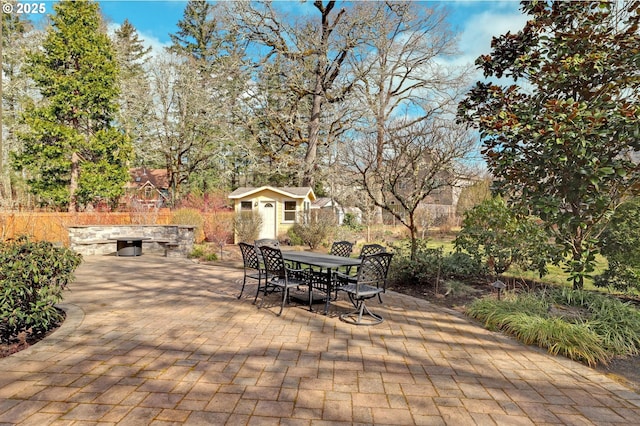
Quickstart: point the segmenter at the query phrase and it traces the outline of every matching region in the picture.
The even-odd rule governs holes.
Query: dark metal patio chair
[[[353,249],[354,244],[348,241],[336,241],[338,242],[333,242],[331,247],[330,254],[343,257],[350,257]]]
[[[280,249],[267,245],[259,246],[261,252],[266,272],[269,278],[265,282],[264,295],[260,305],[261,308],[269,291],[282,291],[282,300],[280,310],[278,316],[282,313],[285,303],[288,303],[290,290],[292,288],[296,288],[302,285],[308,286],[308,277],[309,273],[307,270],[290,268],[285,263]]]
[[[266,282],[267,276],[264,267],[261,265],[257,250],[254,245],[242,242],[238,243],[238,245],[242,253],[244,268],[244,274],[242,288],[238,298],[239,299],[241,298],[248,278],[257,280],[258,284],[258,288],[253,303],[257,301],[257,296],[261,289],[261,284],[263,277]]]
[[[386,291],[387,281],[387,275],[393,254],[384,252],[363,257],[361,265],[359,266],[357,275],[355,278],[339,273],[335,273],[337,281],[344,280],[344,285],[340,286],[339,290],[345,292],[356,309],[351,312],[341,315],[340,319],[346,322],[358,325],[373,325],[381,323],[383,319],[380,315],[373,313],[366,305],[366,300],[379,296]]]
[[[384,246],[377,244],[369,244],[363,246],[360,253],[359,258],[363,258],[365,256],[386,252],[386,248]]]

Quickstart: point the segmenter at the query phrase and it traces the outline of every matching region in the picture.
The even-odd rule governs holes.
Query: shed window
[[[294,201],[285,201],[284,204],[284,221],[287,222],[294,222],[296,217],[296,202]]]
[[[252,202],[250,201],[242,201],[241,204],[241,211],[251,211],[252,209]]]

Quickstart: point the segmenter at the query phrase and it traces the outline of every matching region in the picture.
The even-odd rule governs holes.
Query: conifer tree
[[[61,1],[53,6],[55,12],[51,17],[51,23],[41,49],[28,56],[28,72],[42,95],[42,102],[29,106],[24,116],[28,129],[20,135],[24,145],[23,150],[14,156],[14,167],[27,173],[30,190],[39,197],[42,204],[58,209],[66,208],[71,212],[90,203],[101,202],[115,203],[122,194],[128,177],[127,169],[132,153],[130,142],[121,130],[112,125],[117,108],[117,66],[113,47],[104,30],[97,2],[84,1]]]
[[[137,165],[158,166],[161,161],[156,150],[152,145],[154,141],[150,137],[150,131],[148,121],[149,112],[153,107],[153,102],[150,93],[149,76],[145,68],[150,58],[151,47],[145,47],[136,29],[129,21],[125,20],[121,26],[115,31],[114,41],[119,69],[119,86],[120,90],[118,122],[132,142]]]

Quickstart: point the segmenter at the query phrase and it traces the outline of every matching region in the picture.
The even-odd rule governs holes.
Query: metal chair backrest
[[[359,257],[359,258],[363,258],[370,255],[386,252],[386,248],[381,245],[377,244],[370,244],[368,245],[364,245],[361,250]]]
[[[286,277],[285,265],[281,250],[278,248],[272,247],[268,245],[264,245],[259,247],[262,254],[264,264],[266,272],[269,276],[282,277]]]
[[[332,244],[330,254],[343,257],[350,257],[353,247],[353,243],[346,241],[339,241]]]
[[[274,239],[264,238],[266,239],[261,239],[255,240],[255,247],[259,249],[262,246],[269,245],[267,246],[276,247],[280,247],[280,245],[279,240],[275,239]]]
[[[387,276],[393,254],[390,253],[384,252],[362,257],[362,262],[358,269],[357,280],[358,285],[367,284],[365,285],[374,286],[386,290]]]
[[[256,250],[255,246],[242,242],[238,243],[242,254],[244,266],[246,268],[256,269],[260,269],[260,264],[258,254]]]

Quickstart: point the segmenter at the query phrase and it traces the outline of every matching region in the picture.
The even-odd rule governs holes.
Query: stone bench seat
[[[141,253],[155,253],[173,257],[187,257],[193,248],[194,240],[194,225],[98,225],[69,226],[69,244],[70,248],[84,255],[108,255],[113,253],[117,246],[115,238],[140,239],[140,245],[145,249],[139,249]]]
[[[77,245],[88,245],[107,244],[114,244],[114,241],[110,240],[87,240],[85,241],[79,241],[74,243]]]

